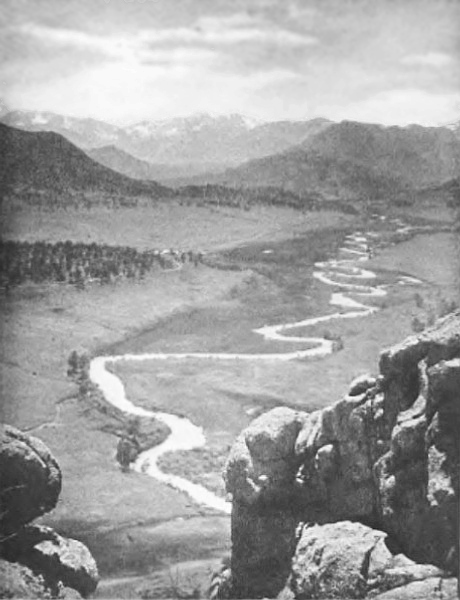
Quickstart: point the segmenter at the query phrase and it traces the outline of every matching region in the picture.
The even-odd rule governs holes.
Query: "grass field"
[[[186,208],[175,201],[155,203],[151,208],[122,208],[114,210],[104,208],[56,210],[50,211],[31,208],[27,210],[10,210],[3,208],[1,215],[0,235],[5,239],[29,241],[45,240],[51,242],[67,240],[89,243],[94,242],[115,245],[129,245],[140,249],[167,248],[208,251],[265,238],[270,240],[279,239],[301,232],[350,223],[354,220],[348,215],[332,212],[316,212],[304,213],[289,208],[257,206],[246,212],[240,209],[190,206]]]
[[[236,435],[258,414],[281,404],[309,411],[331,404],[344,394],[351,380],[364,372],[377,373],[379,355],[382,349],[413,333],[413,320],[427,321],[429,309],[439,316],[444,300],[451,302],[460,296],[460,273],[458,261],[459,236],[441,233],[433,236],[418,236],[411,240],[382,250],[368,266],[379,270],[376,283],[389,287],[388,297],[366,301],[382,309],[372,316],[350,320],[334,321],[309,328],[291,329],[292,335],[323,335],[326,331],[344,341],[344,349],[324,359],[310,359],[281,363],[272,362],[218,361],[211,359],[197,359],[117,363],[113,369],[125,383],[128,395],[135,403],[150,409],[156,409],[185,415],[205,430],[211,451],[207,453],[199,451],[166,456],[162,460],[167,469],[223,492],[220,475],[222,460]],[[317,282],[311,283],[311,264],[305,263],[304,282],[309,280],[308,298],[291,298],[290,306],[286,308],[285,290],[290,287],[298,291],[299,275],[292,258],[289,274],[284,272],[283,287],[277,287],[279,262],[272,258],[276,263],[272,270],[272,279],[260,275],[252,281],[250,296],[242,292],[237,300],[176,315],[173,319],[165,319],[153,329],[114,347],[115,353],[168,351],[173,352],[283,352],[306,347],[295,343],[265,341],[251,330],[266,322],[275,323],[336,311],[328,305],[331,288]],[[397,285],[399,272],[411,274],[424,280],[420,285]],[[286,242],[275,247],[284,257],[287,252]],[[270,313],[262,298],[272,304]],[[294,278],[290,286],[285,279],[289,277]]]
[[[103,577],[144,574],[154,569],[165,569],[181,560],[214,560],[229,549],[229,518],[211,514],[190,502],[187,497],[146,477],[121,472],[115,460],[117,438],[104,430],[104,415],[95,416],[77,396],[77,386],[66,377],[68,357],[73,350],[95,354],[110,350],[119,344],[138,339],[167,317],[192,310],[213,310],[218,306],[238,308],[240,295],[250,295],[255,285],[260,293],[264,288],[260,276],[248,271],[222,271],[201,266],[188,265],[180,271],[155,273],[138,283],[124,282],[103,286],[92,284],[81,290],[69,285],[27,285],[0,292],[0,308],[2,312],[0,368],[1,380],[1,420],[29,431],[44,440],[58,460],[63,472],[63,490],[57,508],[43,520],[59,531],[87,542],[97,560]],[[338,214],[320,213],[304,214],[288,209],[254,209],[249,212],[227,209],[167,207],[162,205],[150,211],[136,212],[126,209],[112,213],[102,210],[87,212],[47,212],[35,211],[10,214],[2,222],[2,235],[10,239],[56,241],[65,239],[146,247],[178,247],[213,251],[260,239],[270,241],[288,238],[302,232],[347,225],[349,218]]]

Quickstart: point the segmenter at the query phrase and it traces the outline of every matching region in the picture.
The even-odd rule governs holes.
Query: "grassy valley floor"
[[[67,360],[73,350],[94,355],[111,350],[118,344],[140,339],[169,317],[196,311],[228,310],[235,315],[241,305],[241,297],[277,289],[265,277],[249,270],[225,271],[207,267],[187,265],[180,271],[155,271],[139,283],[123,281],[104,286],[94,283],[81,290],[65,284],[29,284],[0,292],[0,307],[2,312],[0,369],[1,377],[1,419],[40,437],[51,448],[63,471],[63,489],[57,508],[43,520],[62,533],[86,542],[97,559],[103,578],[144,576],[153,571],[163,573],[162,586],[170,577],[170,570],[177,562],[200,561],[200,572],[208,572],[202,561],[214,564],[229,548],[229,518],[197,506],[185,496],[145,476],[122,473],[115,460],[117,437],[109,432],[107,415],[97,413],[78,397],[77,386],[66,377]],[[10,220],[3,221],[3,234],[9,239],[54,241],[67,239],[147,247],[177,248],[212,251],[251,242],[256,238],[269,242],[311,232],[350,227],[351,218],[335,213],[302,214],[288,209],[255,209],[248,213],[241,210],[173,207],[169,213],[162,207],[140,216],[129,209],[112,214],[103,211],[48,213],[37,211],[18,213]],[[228,444],[240,423],[235,423],[225,435]]]
[[[230,547],[230,518],[197,505],[186,496],[142,474],[122,473],[115,459],[117,437],[113,433],[113,414],[99,410],[78,395],[77,386],[66,377],[68,355],[74,350],[92,355],[166,351],[255,352],[283,352],[291,349],[291,342],[264,341],[253,329],[335,311],[329,304],[332,288],[312,278],[314,262],[334,257],[346,234],[365,226],[354,218],[332,213],[303,214],[286,209],[256,209],[248,211],[173,206],[168,214],[164,205],[147,214],[125,211],[103,216],[105,211],[69,214],[19,213],[3,230],[14,239],[91,241],[137,246],[206,250],[210,261],[238,267],[234,270],[187,265],[179,271],[155,271],[139,283],[124,281],[104,286],[94,283],[81,290],[69,285],[25,285],[0,294],[0,304],[3,316],[1,333],[2,419],[42,438],[59,461],[64,477],[63,491],[57,508],[42,520],[64,534],[84,541],[95,555],[103,578],[98,594],[102,597],[163,597],[180,588],[183,595],[203,594],[211,571]],[[221,469],[229,447],[240,430],[259,413],[281,404],[311,410],[327,405],[341,397],[351,379],[365,371],[375,372],[379,351],[412,332],[415,317],[424,324],[449,301],[459,297],[459,234],[439,233],[376,249],[373,260],[364,264],[378,273],[377,283],[390,286],[388,297],[374,301],[383,310],[369,317],[316,326],[307,335],[328,333],[342,339],[345,348],[327,358],[280,363],[224,362],[196,360],[115,364],[113,368],[126,385],[128,397],[141,406],[184,415],[205,429],[208,448],[162,456],[163,468],[194,480],[222,494]],[[418,286],[395,284],[400,271],[422,279]]]
[[[223,495],[224,491],[220,473],[229,448],[236,435],[257,415],[277,405],[285,405],[309,411],[326,406],[339,399],[353,378],[365,372],[376,373],[380,351],[414,332],[414,320],[428,325],[432,315],[438,316],[460,296],[460,282],[458,264],[460,241],[458,234],[439,233],[434,235],[421,235],[400,244],[383,249],[365,266],[377,270],[376,284],[389,287],[386,298],[364,301],[382,309],[370,316],[290,330],[291,335],[331,335],[343,341],[343,349],[323,359],[304,359],[287,362],[227,361],[197,358],[139,362],[118,362],[110,368],[124,381],[128,397],[136,404],[148,409],[166,411],[187,416],[206,431],[209,449],[167,454],[161,460],[164,469],[192,479]],[[309,280],[308,297],[303,299],[303,305],[294,297],[288,310],[283,310],[285,287],[279,289],[273,281],[267,282],[263,276],[251,280],[251,294],[244,290],[237,301],[223,303],[219,306],[186,312],[164,320],[152,330],[112,348],[114,354],[153,352],[283,352],[306,346],[293,343],[266,342],[251,330],[264,324],[288,321],[336,311],[328,305],[331,289],[320,282],[311,282],[311,264],[306,264],[305,278]],[[421,284],[398,283],[399,273],[420,277]],[[272,320],[263,304],[258,284],[266,301],[272,303]],[[291,278],[298,277],[292,260]],[[450,256],[452,260],[442,262],[440,256]]]

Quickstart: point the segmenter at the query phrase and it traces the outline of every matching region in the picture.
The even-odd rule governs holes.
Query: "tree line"
[[[0,283],[6,287],[30,281],[36,283],[52,282],[67,283],[82,286],[90,282],[110,283],[120,278],[141,279],[148,273],[156,269],[174,269],[187,262],[197,264],[202,261],[203,256],[201,252],[170,250],[152,250],[142,251],[126,246],[113,246],[94,243],[88,244],[69,241],[50,243],[41,241],[31,242],[10,241],[0,240]]]

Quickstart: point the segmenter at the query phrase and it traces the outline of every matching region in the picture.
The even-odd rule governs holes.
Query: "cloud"
[[[417,54],[407,55],[401,59],[401,63],[408,66],[415,66],[439,68],[444,67],[450,65],[454,62],[452,57],[448,54],[436,52],[429,52],[425,54]]]
[[[71,46],[85,50],[89,50],[98,51],[105,55],[113,57],[123,57],[129,52],[132,45],[126,38],[119,36],[115,37],[105,36],[100,36],[82,31],[60,28],[51,27],[32,23],[27,23],[13,28],[16,33],[39,40],[46,46]]]
[[[41,26],[29,23],[16,28],[19,33],[41,40],[45,46],[69,47],[81,52],[91,51],[99,54],[101,58],[130,62],[137,62],[145,64],[175,64],[179,63],[208,62],[213,60],[216,54],[212,49],[186,46],[168,47],[153,47],[148,44],[148,37],[145,32],[127,36],[102,36],[81,31]]]
[[[268,68],[251,75],[243,75],[210,68],[207,64],[178,61],[172,64],[169,60],[164,63],[133,63],[112,61],[86,68],[53,80],[35,79],[10,86],[7,100],[17,108],[45,110],[77,116],[89,116],[118,123],[128,123],[140,120],[166,118],[200,112],[219,114],[238,112],[251,115],[260,109],[254,99],[268,86],[284,86],[299,76],[288,70]]]
[[[340,120],[345,119],[366,122],[380,123],[388,125],[405,125],[416,123],[427,126],[435,126],[457,120],[460,108],[460,93],[441,94],[424,91],[418,89],[400,90],[396,89],[377,94],[363,101],[347,105],[324,107],[324,113],[334,120]]]
[[[420,10],[412,11],[412,0],[373,2],[369,0],[358,0],[346,3],[340,0],[204,0],[144,0],[97,0],[42,0],[4,0],[15,8],[0,30],[0,49],[7,57],[0,69],[0,80],[12,105],[99,116],[103,118],[130,120],[164,117],[196,111],[241,112],[269,119],[309,118],[317,115],[389,123],[416,121],[431,124],[455,119],[460,107],[455,102],[459,79],[455,70],[458,35],[454,26],[460,13],[450,0],[420,0]]]
[[[148,55],[162,46],[173,47],[188,47],[192,46],[209,48],[230,47],[245,43],[263,45],[276,45],[294,47],[318,44],[318,39],[252,17],[245,13],[236,13],[226,17],[200,17],[187,27],[173,27],[142,29],[129,35],[100,35],[79,30],[51,27],[30,22],[13,28],[16,32],[39,40],[46,46],[54,45],[98,52],[109,58],[122,60],[139,58],[143,60],[155,61],[155,55]],[[203,51],[187,55],[196,59],[211,57]]]
[[[263,18],[243,13],[238,13],[225,17],[202,17],[196,21],[195,27],[188,30],[188,35],[198,35],[200,39],[213,44],[234,44],[242,42],[256,42],[294,46],[304,46],[315,45],[319,42],[316,37],[293,31],[272,22],[267,22]]]

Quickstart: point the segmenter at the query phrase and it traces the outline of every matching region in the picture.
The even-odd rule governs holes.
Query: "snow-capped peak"
[[[34,125],[40,125],[47,124],[49,120],[45,115],[39,112],[38,112],[32,116],[31,120],[31,124]]]

